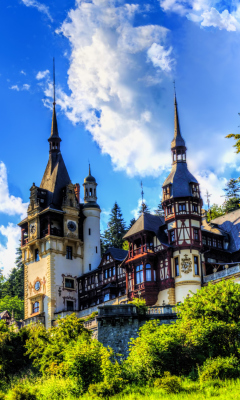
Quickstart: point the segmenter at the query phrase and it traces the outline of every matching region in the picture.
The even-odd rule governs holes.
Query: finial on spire
[[[55,59],[53,56],[53,103],[54,107],[56,103],[55,90]]]
[[[89,175],[91,175],[91,171],[90,162],[89,163]]]

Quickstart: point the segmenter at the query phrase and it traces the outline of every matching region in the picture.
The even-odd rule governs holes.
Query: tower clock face
[[[30,231],[33,235],[36,231],[36,224],[31,224],[30,227]]]
[[[67,224],[68,229],[72,232],[74,232],[75,231],[77,227],[76,228],[76,223],[73,221],[69,221]]]

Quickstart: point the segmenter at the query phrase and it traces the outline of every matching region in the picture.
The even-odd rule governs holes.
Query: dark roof
[[[95,178],[91,175],[91,168],[89,163],[89,175],[84,179],[84,183],[91,182],[97,183],[96,182]]]
[[[135,234],[144,230],[150,231],[155,233],[157,235],[159,231],[159,227],[163,225],[164,225],[165,221],[164,222],[164,217],[154,215],[147,213],[143,213],[137,220],[130,229],[124,236],[123,238],[125,239]]]
[[[57,119],[56,117],[55,102],[53,105],[52,123],[51,130],[51,134],[48,140],[51,141],[53,139],[59,139],[61,142],[61,140],[58,133]]]
[[[167,229],[165,224],[165,226],[161,226],[159,229],[158,234],[157,232],[157,237],[161,244],[164,244],[166,246],[170,246],[168,242],[168,236],[166,232],[164,231]]]
[[[83,209],[90,208],[96,208],[100,209],[100,207],[96,202],[90,201],[88,202],[83,204],[82,207]]]
[[[228,234],[230,239],[229,248],[227,249],[231,252],[234,252],[238,250],[240,250],[240,233],[239,235],[240,229],[240,209],[239,209],[227,214],[226,214],[211,221],[211,223],[215,225],[224,233],[224,232]]]
[[[106,252],[103,254],[108,254],[110,253],[115,260],[119,261],[123,261],[126,257],[128,255],[128,251],[126,250],[115,248],[108,248]]]
[[[172,184],[171,197],[187,197],[192,196],[192,191],[190,185],[190,183],[197,183],[198,185],[198,182],[195,178],[189,171],[186,162],[180,162],[172,165],[172,169],[169,175],[163,184],[163,187]]]
[[[185,142],[181,135],[179,121],[178,111],[177,104],[176,96],[175,94],[174,103],[174,109],[175,113],[174,120],[174,138],[171,143],[171,148],[174,148],[179,146],[181,147],[185,147]]]
[[[60,208],[62,205],[63,190],[71,181],[61,154],[60,152],[56,153],[49,153],[49,160],[41,183],[40,188],[44,189],[48,191],[47,198],[47,202],[46,207],[52,205],[58,208]]]

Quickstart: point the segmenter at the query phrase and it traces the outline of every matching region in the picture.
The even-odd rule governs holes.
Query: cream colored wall
[[[91,270],[95,269],[99,266],[101,259],[100,235],[100,214],[101,210],[96,208],[87,208],[82,210],[86,218],[83,223],[84,259],[84,269],[83,273],[89,272],[89,264],[91,264]],[[91,229],[91,235],[89,235],[89,229]],[[96,252],[96,246],[98,251]]]
[[[179,255],[179,251],[173,252],[172,265],[172,273],[174,277],[175,275],[175,264],[174,258],[177,257],[179,258],[179,269],[180,275],[175,278],[175,299],[176,303],[184,301],[188,294],[191,296],[190,290],[196,294],[197,289],[201,289],[201,264],[200,266],[201,261],[199,252],[196,250],[192,250],[192,252],[188,249],[185,250],[181,250],[181,252]],[[191,263],[191,271],[185,273],[182,268],[182,261],[186,254],[188,259],[190,259]],[[198,256],[199,275],[195,275],[194,270],[194,256]]]
[[[166,306],[167,304],[173,305],[176,303],[175,300],[175,288],[170,288],[159,292],[158,297],[158,299],[155,305],[158,306],[162,306],[164,302]]]

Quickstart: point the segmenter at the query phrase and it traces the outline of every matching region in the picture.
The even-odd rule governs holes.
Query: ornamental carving
[[[192,271],[192,263],[191,258],[186,255],[188,254],[185,254],[184,257],[181,262],[181,269],[184,273],[188,273]]]

